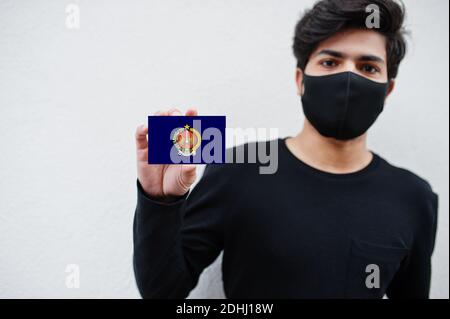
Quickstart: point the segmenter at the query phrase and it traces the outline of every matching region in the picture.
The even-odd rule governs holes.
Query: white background
[[[132,221],[136,199],[135,178],[134,128],[155,111],[172,107],[197,106],[204,115],[227,115],[229,127],[279,127],[281,136],[294,135],[301,129],[303,118],[294,83],[295,61],[291,52],[291,42],[295,24],[302,10],[311,5],[312,1],[284,0],[207,0],[115,1],[109,0],[37,1],[0,0],[0,298],[44,297],[79,298],[139,298],[132,271]],[[433,262],[432,298],[449,298],[449,239],[448,224],[449,202],[449,99],[448,95],[449,45],[449,2],[445,0],[405,0],[409,12],[407,25],[412,32],[412,46],[398,77],[397,90],[388,103],[386,111],[371,132],[370,147],[396,165],[408,168],[428,180],[441,196],[439,230]],[[190,297],[223,297],[219,263],[215,263],[202,278]],[[71,2],[80,6],[81,22],[79,30],[67,30],[65,8]],[[81,272],[80,289],[68,289],[65,284],[67,264],[78,264]]]

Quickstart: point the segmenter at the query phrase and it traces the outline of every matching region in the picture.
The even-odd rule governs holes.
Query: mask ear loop
[[[303,69],[301,68],[299,62],[297,65],[297,70],[301,71],[302,75],[302,80],[301,85],[297,93],[297,94],[301,99],[302,97],[302,92],[301,92],[304,87],[305,77],[305,73]]]
[[[395,80],[393,79],[389,79],[386,85],[385,98],[383,105],[380,112],[381,114],[384,111],[385,107],[386,100],[388,95],[389,89],[391,85],[391,83]]]
[[[303,97],[304,93],[303,91],[303,96],[301,91],[303,90],[304,92],[305,82],[305,74],[302,70],[302,80],[300,89],[298,93],[298,95],[301,99]]]

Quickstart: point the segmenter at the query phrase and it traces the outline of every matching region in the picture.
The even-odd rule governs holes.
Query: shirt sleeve
[[[134,251],[133,262],[136,281],[141,297],[162,299],[171,298],[186,298],[190,291],[196,286],[201,272],[215,260],[223,248],[224,242],[224,218],[228,207],[226,198],[227,194],[225,185],[227,178],[223,178],[221,171],[217,166],[207,166],[202,178],[189,195],[187,194],[173,203],[162,203],[155,200],[146,195],[138,181],[137,205],[134,218],[133,231]]]
[[[439,198],[437,194],[432,193],[431,198],[427,203],[425,211],[423,215],[424,217],[418,225],[418,234],[415,239],[409,255],[402,264],[400,269],[394,278],[387,291],[387,295],[389,299],[428,299],[429,295],[431,278],[431,260],[434,249],[437,229],[438,206]]]

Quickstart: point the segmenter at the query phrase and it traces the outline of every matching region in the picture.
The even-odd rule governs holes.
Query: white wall
[[[42,297],[139,298],[132,271],[132,220],[135,204],[135,187],[134,128],[156,110],[177,106],[184,109],[195,104],[203,114],[226,114],[230,127],[279,127],[281,136],[293,135],[301,128],[302,114],[293,79],[295,62],[290,49],[294,26],[301,11],[313,1],[277,0],[191,0],[187,1],[49,0],[32,1],[0,0],[0,298]],[[448,37],[448,0],[406,0],[414,44],[401,70],[396,93],[389,102],[389,106],[372,132],[371,147],[392,162],[409,168],[430,181],[441,197],[439,231],[434,260],[432,297],[449,298],[449,235],[448,228],[449,160]],[[222,297],[220,266],[217,262],[202,278],[192,297]],[[80,30],[70,30],[65,27],[65,8],[68,3],[77,3],[81,10]],[[81,273],[79,290],[65,287],[66,264],[79,264]]]

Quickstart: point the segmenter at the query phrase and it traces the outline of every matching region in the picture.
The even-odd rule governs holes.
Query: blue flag
[[[226,116],[150,116],[148,118],[148,146],[148,164],[225,164],[225,138]]]

